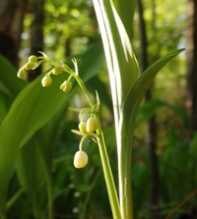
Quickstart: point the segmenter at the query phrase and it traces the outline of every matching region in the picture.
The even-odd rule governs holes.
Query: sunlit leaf
[[[136,82],[132,88],[124,104],[124,114],[127,119],[130,114],[131,120],[130,122],[132,122],[135,115],[136,110],[137,110],[140,103],[145,95],[145,93],[151,86],[154,79],[156,75],[164,66],[181,52],[184,51],[182,49],[178,50],[177,50],[170,53],[164,57],[160,59],[150,66],[141,76]]]

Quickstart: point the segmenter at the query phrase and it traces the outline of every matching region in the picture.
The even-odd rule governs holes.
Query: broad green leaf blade
[[[33,134],[46,124],[65,104],[69,99],[69,95],[66,95],[59,90],[59,85],[64,78],[65,80],[64,76],[61,76],[54,81],[53,86],[45,89],[41,87],[40,78],[34,81],[25,88],[18,96],[14,102],[8,114],[2,123],[0,127],[0,195],[1,199],[0,202],[0,206],[5,200],[5,196],[7,189],[9,181],[14,171],[16,159],[19,153],[20,148],[33,136]],[[100,68],[101,61],[102,57],[102,53],[99,52],[98,44],[84,54],[83,59],[81,56],[80,64],[79,68],[81,73],[81,77],[87,80],[97,74]],[[96,49],[96,57],[94,58],[91,53]],[[90,60],[90,56],[92,61],[85,65],[82,62],[87,63],[86,59]]]
[[[135,82],[138,77],[139,73],[139,69],[138,64],[127,33],[127,30],[122,22],[121,18],[118,14],[116,9],[112,1],[94,0],[93,1],[101,33],[105,54],[109,75],[113,102],[115,114],[115,117],[118,117],[119,111],[118,106],[122,105],[124,99],[128,94],[130,87]]]
[[[136,82],[132,88],[124,104],[124,114],[127,118],[128,120],[128,116],[130,116],[132,121],[135,113],[139,105],[145,95],[145,93],[151,86],[154,79],[156,75],[164,66],[181,52],[183,51],[183,49],[179,49],[170,53],[164,57],[160,59],[150,66],[141,76]]]
[[[118,138],[119,144],[121,147],[119,151],[119,157],[120,161],[119,165],[120,177],[124,180],[120,182],[120,188],[123,195],[121,201],[124,210],[124,206],[129,206],[128,203],[130,202],[129,198],[126,194],[131,193],[131,185],[130,187],[131,181],[131,159],[132,149],[131,144],[133,140],[133,132],[137,110],[146,92],[150,87],[152,83],[154,78],[161,68],[165,66],[170,60],[179,54],[183,50],[179,50],[169,54],[165,57],[159,60],[147,69],[135,83],[128,95],[125,102],[123,106],[123,110],[120,119],[121,123],[120,124],[120,134]],[[126,208],[123,212],[125,216],[122,218],[130,218],[129,214]]]
[[[23,88],[26,83],[27,82],[22,81],[16,77],[17,72],[15,68],[7,59],[0,55],[0,81],[9,91],[11,96],[14,97],[18,94],[19,91]]]
[[[8,110],[9,101],[8,103],[8,96],[2,93],[0,93],[0,124],[6,115]]]

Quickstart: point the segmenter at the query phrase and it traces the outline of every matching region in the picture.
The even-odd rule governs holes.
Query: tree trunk
[[[151,218],[154,219],[159,219],[160,217],[159,204],[160,206],[160,194],[159,190],[160,184],[159,175],[158,158],[156,153],[157,139],[157,124],[155,115],[149,120],[148,125],[148,150],[150,169],[150,190]],[[144,10],[142,0],[138,0],[137,3],[138,3],[139,25],[140,32],[141,50],[141,66],[142,70],[144,70],[148,67],[149,63],[148,46],[148,40],[146,27],[146,23],[144,17]],[[146,95],[146,101],[150,101],[152,98],[152,94],[151,90],[149,90]]]
[[[18,52],[20,48],[21,36],[21,35],[23,28],[23,22],[25,14],[28,1],[16,0],[1,0],[0,3],[0,54],[1,54],[8,58],[9,61],[15,65],[19,64],[18,63]]]
[[[31,28],[30,47],[31,47],[30,50],[31,56],[32,54],[37,55],[39,51],[43,51],[44,49],[44,31],[45,13],[44,7],[45,3],[45,0],[33,0],[32,3],[32,10],[33,20]],[[30,73],[30,77],[29,79],[31,80],[38,76],[40,73],[41,75],[42,70],[43,69],[39,68],[34,71]]]
[[[188,0],[188,20],[187,39],[187,51],[188,71],[188,85],[191,103],[191,118],[190,121],[192,134],[193,133],[197,131],[197,1],[195,0]]]
[[[72,55],[72,47],[71,49],[72,39],[70,35],[68,38],[67,36],[67,39],[65,41],[65,51],[64,52],[65,58],[67,58]]]

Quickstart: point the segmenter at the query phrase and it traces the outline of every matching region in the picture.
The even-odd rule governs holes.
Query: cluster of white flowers
[[[20,68],[17,74],[18,77],[23,80],[28,80],[28,75],[30,71],[35,70],[42,64],[44,64],[44,63],[49,65],[49,69],[44,76],[41,81],[42,86],[45,87],[49,87],[53,82],[53,80],[52,75],[57,76],[64,73],[69,73],[65,70],[69,68],[64,64],[54,64],[53,62],[45,53],[41,52],[40,53],[38,56],[32,55],[29,57],[28,58],[27,62]],[[72,84],[71,81],[72,77],[68,77],[68,80],[63,81],[59,88],[65,93],[69,92],[72,88]]]
[[[94,140],[96,135],[98,135],[97,131],[100,127],[100,123],[97,114],[99,110],[100,105],[100,101],[97,92],[96,95],[96,105],[92,100],[86,87],[85,86],[84,82],[80,79],[79,74],[77,62],[74,58],[73,62],[74,66],[74,70],[69,67],[68,65],[64,64],[54,64],[53,60],[51,60],[44,52],[40,52],[39,56],[33,55],[29,57],[27,62],[19,69],[17,76],[23,80],[27,80],[29,71],[34,70],[44,63],[48,65],[49,69],[41,79],[41,85],[45,88],[50,86],[53,82],[53,76],[57,76],[64,73],[68,74],[68,78],[60,84],[59,88],[65,93],[68,93],[72,88],[72,80],[75,79],[82,91],[88,99],[89,107],[85,108],[85,112],[86,116],[81,116],[84,112],[84,108],[80,110],[80,119],[79,123],[78,130],[74,130],[72,131],[82,137],[79,146],[79,150],[75,153],[74,157],[74,161],[73,163],[75,168],[84,168],[88,163],[88,156],[86,152],[82,149],[83,145],[85,139],[90,138],[88,139]]]
[[[86,152],[82,150],[82,147],[84,140],[85,139],[90,137],[91,139],[92,137],[100,127],[100,123],[99,120],[95,114],[93,114],[86,120],[88,121],[85,121],[82,119],[79,124],[79,129],[78,131],[81,136],[83,136],[81,140],[79,151],[77,151],[74,157],[74,166],[77,168],[83,168],[87,165],[88,161],[88,156]]]

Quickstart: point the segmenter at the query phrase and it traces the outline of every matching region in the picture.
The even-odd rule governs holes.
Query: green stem
[[[109,159],[107,149],[105,142],[103,131],[101,129],[98,131],[98,135],[96,138],[99,150],[100,156],[104,174],[105,181],[107,189],[109,199],[112,211],[113,217],[113,219],[124,219],[122,218],[121,217],[120,210],[119,206],[118,197],[114,180],[113,175],[111,168]]]
[[[131,172],[131,160],[132,148],[130,145],[131,141],[131,137],[128,131],[129,129],[123,126],[121,130],[120,134],[118,138],[118,145],[120,146],[121,150],[118,151],[118,169],[119,177],[118,175],[119,183],[119,194],[120,206],[121,214],[123,219],[133,219],[133,204],[132,193]]]
[[[65,66],[66,73],[67,71],[76,81],[84,94],[85,95],[90,106],[93,107],[94,105],[92,102],[91,95],[90,97],[89,92],[85,85],[83,81],[76,72],[72,70],[69,66]]]
[[[47,187],[46,190],[47,188],[48,198],[48,219],[53,219],[53,204],[52,191],[51,178],[49,174],[46,162],[44,159],[42,159],[44,171],[45,178]]]
[[[43,176],[45,180],[46,186],[46,188],[48,199],[47,207],[48,219],[53,219],[53,205],[52,188],[52,184],[51,177],[49,171],[49,169],[47,163],[43,154],[43,152],[38,146],[38,150],[40,151],[40,157],[41,167],[43,172]],[[40,213],[37,208],[37,202],[35,202],[34,205],[34,215],[35,213],[36,217],[41,218],[42,216],[41,217]]]
[[[74,77],[78,84],[81,89],[86,97],[88,102],[91,107],[93,107],[94,106],[92,102],[91,95],[90,97],[89,92],[84,83],[79,76],[75,74]]]
[[[97,175],[93,174],[93,180],[91,184],[90,183],[89,192],[87,194],[86,198],[83,204],[82,209],[80,212],[80,214],[79,219],[86,219],[87,212],[88,208],[88,204],[90,203],[91,196],[96,184],[96,183],[98,179],[99,174],[100,176],[100,171],[98,171],[95,169],[96,174]]]
[[[22,189],[21,189],[13,195],[13,196],[6,204],[6,210],[9,210],[15,203],[20,197],[23,193],[24,191],[23,187]]]

